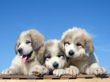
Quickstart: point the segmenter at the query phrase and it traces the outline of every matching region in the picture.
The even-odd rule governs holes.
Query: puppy
[[[65,52],[62,52],[59,46],[60,46],[59,43],[59,41],[57,40],[52,40],[48,41],[45,45],[46,49],[45,47],[46,51],[45,49],[45,65],[48,69],[50,72],[54,72],[52,73],[58,76],[62,75],[60,74],[65,74],[63,69],[66,65],[67,63],[67,59],[65,54],[63,53]]]
[[[16,54],[17,54],[13,61],[11,66],[7,69],[2,72],[2,74],[18,74],[29,75],[33,75],[34,72],[39,72],[37,73],[43,74],[48,73],[48,70],[46,69],[47,68],[41,65],[42,63],[43,56],[45,48],[44,45],[44,38],[42,34],[35,30],[28,30],[23,32],[19,35],[19,36],[16,43],[15,50]]]
[[[97,74],[95,75],[102,74],[106,73],[106,72],[105,68],[99,66],[98,60],[95,54],[94,53],[94,48],[92,38],[84,29],[77,28],[73,28],[71,29],[70,29],[65,32],[64,33],[61,40],[62,48],[62,50],[64,50],[67,57],[69,58],[68,63],[69,65],[70,63],[70,67],[65,70],[67,74],[76,75],[80,73],[93,74]]]

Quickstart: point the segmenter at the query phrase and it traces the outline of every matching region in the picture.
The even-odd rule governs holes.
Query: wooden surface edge
[[[60,77],[58,77],[54,75],[44,75],[43,77],[33,76],[17,75],[0,75],[0,79],[71,79],[84,78],[88,79],[95,78],[110,78],[110,74],[105,74],[97,76],[93,75],[89,75],[81,74],[77,76],[65,75],[64,75]]]
[[[81,79],[75,79],[61,80],[49,80],[51,79],[45,80],[14,80],[16,79],[12,80],[14,79],[8,80],[0,80],[0,82],[110,82],[110,78],[107,78],[103,79],[99,78],[87,79],[83,79],[79,78]]]

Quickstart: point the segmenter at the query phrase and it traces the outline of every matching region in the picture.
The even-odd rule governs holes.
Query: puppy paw
[[[93,74],[97,75],[104,74],[106,73],[106,69],[102,67],[98,67],[100,68],[93,68],[87,69],[86,73],[89,74]]]
[[[67,75],[68,74],[74,76],[79,74],[79,69],[78,68],[74,66],[70,66],[70,67],[65,69]]]
[[[49,70],[45,67],[43,65],[42,70],[39,70],[41,74],[48,74],[49,72]]]
[[[59,76],[64,75],[65,74],[65,70],[63,69],[55,69],[53,72],[54,75]]]
[[[8,68],[10,69],[3,70],[2,73],[3,74],[7,75],[16,74],[16,72],[12,69]]]
[[[39,68],[32,68],[30,72],[29,71],[29,75],[34,75],[41,76],[45,74],[48,74],[49,72],[49,70],[45,67],[43,66]]]

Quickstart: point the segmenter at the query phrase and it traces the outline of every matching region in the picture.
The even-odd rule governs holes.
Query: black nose
[[[54,68],[58,68],[59,64],[55,62],[53,65]]]
[[[18,51],[21,55],[23,51],[23,49],[21,48],[19,48]]]
[[[70,56],[73,56],[74,55],[74,51],[72,50],[70,50],[69,53]]]

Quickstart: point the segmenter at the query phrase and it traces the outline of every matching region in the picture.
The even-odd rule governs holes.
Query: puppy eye
[[[45,57],[50,59],[52,57],[50,56]]]
[[[79,42],[76,43],[77,46],[81,46],[81,43]]]
[[[26,45],[27,44],[31,43],[31,41],[26,41]]]
[[[64,45],[70,45],[70,42],[64,42]]]
[[[64,55],[58,55],[58,57],[64,57]]]

